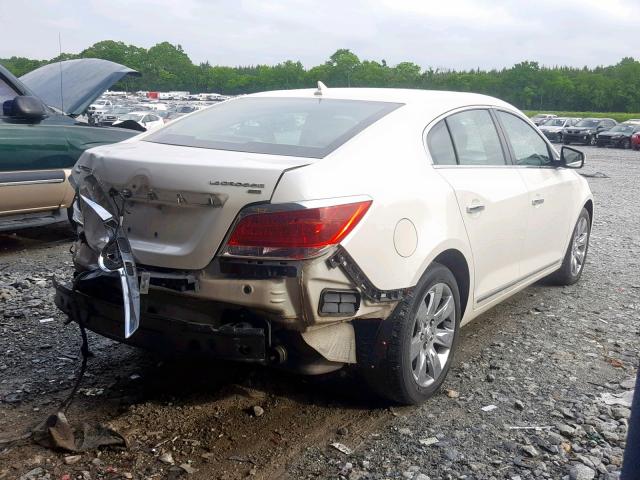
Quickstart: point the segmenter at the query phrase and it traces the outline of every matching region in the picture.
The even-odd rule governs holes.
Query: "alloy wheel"
[[[572,243],[571,274],[576,277],[582,270],[586,255],[589,227],[587,219],[582,216],[577,223]]]
[[[411,338],[410,357],[413,378],[420,387],[427,387],[435,382],[440,376],[450,356],[455,334],[455,325],[456,313],[455,300],[450,287],[444,283],[437,283],[431,287],[421,301],[416,315]]]

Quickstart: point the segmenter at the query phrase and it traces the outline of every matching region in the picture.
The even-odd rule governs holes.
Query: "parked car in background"
[[[640,124],[636,125],[632,124],[618,124],[610,129],[599,133],[596,137],[596,145],[599,147],[604,147],[608,146],[627,149],[631,148],[632,145],[631,138],[635,133],[640,132]]]
[[[621,123],[626,124],[640,125],[640,119],[629,119]]]
[[[109,61],[94,59],[81,59],[46,65],[25,75],[19,80],[0,65],[0,230],[13,230],[30,226],[36,226],[67,219],[67,209],[73,200],[74,192],[67,180],[77,159],[86,149],[127,139],[138,132],[104,127],[93,127],[76,120],[103,91],[126,75],[139,75],[136,71]],[[61,89],[61,70],[63,80]]]
[[[112,125],[116,127],[127,121],[131,121],[136,123],[146,131],[154,130],[163,126],[165,121],[156,113],[144,111],[135,111],[120,116]]]
[[[551,141],[561,143],[563,139],[563,128],[574,126],[577,122],[581,120],[580,118],[568,117],[557,117],[548,119],[542,124],[539,127],[540,131]]]
[[[98,113],[98,115],[105,112],[113,106],[112,102],[109,100],[98,100],[88,106],[87,113],[94,115]]]
[[[596,145],[596,135],[601,132],[608,130],[618,124],[615,120],[607,118],[585,118],[576,123],[574,126],[564,128],[562,133],[563,137],[563,144],[568,145],[574,143],[578,143],[586,145]]]
[[[79,191],[76,206],[81,233],[73,253],[76,277],[75,289],[56,284],[56,304],[73,320],[106,337],[147,348],[270,364],[316,374],[357,365],[375,391],[394,401],[408,404],[421,403],[440,388],[452,362],[461,326],[542,277],[562,285],[577,283],[584,269],[594,205],[587,181],[573,169],[583,166],[584,153],[566,146],[559,154],[522,112],[497,98],[467,93],[390,89],[328,89],[320,83],[318,89],[268,92],[240,97],[192,114],[120,144],[90,150],[78,162],[72,177]]]
[[[109,109],[102,115],[98,115],[95,119],[95,124],[102,126],[110,126],[119,119],[119,117],[128,113],[131,111],[131,108],[124,106],[120,105],[116,105]]]
[[[640,150],[640,133],[635,133],[631,138],[631,145],[633,150]]]
[[[558,116],[554,114],[546,114],[540,113],[531,117],[531,121],[536,125],[540,125],[545,123],[548,119],[555,118]]]

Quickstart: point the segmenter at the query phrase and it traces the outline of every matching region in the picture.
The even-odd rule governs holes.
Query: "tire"
[[[376,351],[376,347],[369,357],[365,354],[361,366],[365,379],[375,392],[386,399],[402,404],[421,404],[439,390],[450,368],[457,344],[461,314],[459,289],[455,278],[449,269],[438,263],[432,263],[416,286],[397,306],[392,315],[381,323],[376,342],[376,346],[387,346]]]
[[[556,141],[558,143],[564,143],[563,139],[563,135],[562,133],[558,133]]]
[[[622,141],[621,147],[624,149],[630,149],[631,147],[631,141],[630,139],[626,139]]]
[[[571,143],[570,141],[563,138],[562,143],[565,145],[570,145]]]
[[[547,277],[549,283],[557,285],[571,285],[576,283],[581,277],[587,257],[590,236],[591,222],[589,212],[583,208],[574,227],[571,239],[568,246],[561,266],[558,270]],[[582,261],[578,263],[577,270],[574,264],[574,256],[577,261],[580,256]],[[577,258],[574,253],[579,254]],[[582,240],[577,239],[582,238]]]
[[[596,145],[597,140],[596,139],[595,135],[591,135],[586,144],[584,145],[588,145],[592,146]]]

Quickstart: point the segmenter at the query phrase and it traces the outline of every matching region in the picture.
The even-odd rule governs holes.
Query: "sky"
[[[338,48],[348,48],[363,60],[385,60],[391,65],[410,60],[424,68],[465,69],[477,68],[486,69],[507,67],[524,60],[536,61],[543,65],[593,66],[614,64],[627,55],[640,58],[640,0],[270,0],[23,0],[0,0],[0,59],[16,55],[46,60],[57,55],[60,33],[63,52],[76,53],[101,40],[116,40],[146,48],[163,41],[181,45],[194,63],[208,61],[214,65],[274,64],[287,60],[300,60],[307,68],[322,63]]]

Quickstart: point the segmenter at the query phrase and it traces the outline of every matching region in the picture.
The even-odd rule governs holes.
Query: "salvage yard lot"
[[[540,113],[545,113],[554,114],[559,117],[582,118],[610,118],[615,120],[620,123],[624,122],[631,119],[636,119],[640,118],[640,113],[610,112],[581,112],[559,111],[530,111],[528,110],[523,112],[530,117]]]
[[[585,169],[596,203],[590,251],[584,275],[578,284],[562,288],[536,284],[483,315],[463,330],[458,358],[444,385],[446,390],[420,407],[390,408],[374,398],[347,373],[323,378],[306,378],[252,366],[161,359],[90,334],[90,367],[68,416],[72,424],[107,422],[128,438],[128,449],[93,451],[71,457],[26,443],[0,447],[0,480],[17,478],[30,471],[56,479],[69,472],[84,478],[218,478],[339,478],[432,478],[561,478],[573,468],[597,470],[596,478],[613,479],[620,463],[626,430],[625,407],[605,405],[602,395],[623,393],[638,365],[640,346],[640,229],[637,188],[640,183],[640,152],[584,148],[587,158]],[[70,390],[79,367],[79,336],[75,325],[63,326],[64,317],[54,308],[51,277],[68,275],[70,238],[65,226],[0,235],[0,438],[18,435],[54,411]],[[336,441],[356,451],[348,456],[329,445]]]

